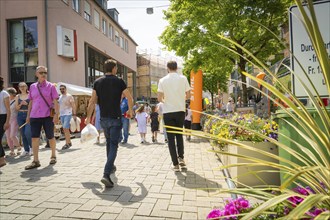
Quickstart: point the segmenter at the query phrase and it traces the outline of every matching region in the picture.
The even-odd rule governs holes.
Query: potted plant
[[[278,159],[271,157],[265,153],[278,156],[278,149],[275,143],[270,142],[266,139],[259,136],[259,134],[262,134],[277,141],[277,134],[278,126],[276,122],[271,120],[263,119],[253,114],[228,114],[226,115],[220,115],[220,120],[215,120],[211,117],[207,123],[211,128],[208,132],[217,138],[210,141],[212,145],[224,166],[223,168],[227,168],[232,179],[236,183],[237,187],[242,187],[249,186],[258,187],[273,185],[278,186],[280,183],[279,169],[270,165],[278,163]],[[220,139],[233,140],[257,150],[252,150],[239,147],[235,144],[228,144],[219,140]],[[267,166],[258,164],[258,160],[266,160],[270,163]],[[245,163],[254,164],[253,166],[244,166]],[[255,161],[247,160],[245,157],[253,158]],[[240,155],[241,157],[232,156],[229,154]],[[242,164],[239,166],[230,166],[233,164]]]

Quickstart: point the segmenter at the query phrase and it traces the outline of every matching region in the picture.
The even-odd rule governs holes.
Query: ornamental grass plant
[[[256,151],[276,159],[280,163],[271,163],[267,160],[257,160],[253,158],[221,151],[211,151],[214,152],[242,158],[251,161],[251,165],[245,162],[244,166],[251,166],[255,163],[275,167],[285,177],[279,187],[272,186],[260,188],[249,187],[236,189],[218,189],[218,193],[231,193],[241,196],[236,200],[230,200],[223,208],[215,209],[210,212],[209,219],[242,219],[246,220],[257,219],[329,219],[330,213],[330,163],[329,159],[330,143],[330,117],[329,108],[325,107],[316,89],[317,85],[313,85],[311,81],[307,82],[301,82],[315,111],[312,115],[308,110],[290,90],[278,80],[276,74],[271,71],[266,64],[259,60],[250,52],[225,36],[219,35],[221,39],[242,50],[252,58],[248,62],[269,74],[273,81],[273,85],[259,79],[248,73],[243,74],[261,85],[273,94],[267,98],[275,102],[292,120],[283,119],[290,128],[298,133],[299,137],[293,139],[284,133],[278,132],[279,137],[295,144],[300,151],[294,150],[289,146],[269,136],[269,134],[253,130],[245,124],[241,124],[237,121],[214,115],[207,115],[213,123],[221,123],[226,125],[222,128],[212,128],[206,122],[204,127],[210,130],[219,129],[215,132],[202,132],[182,130],[176,128],[178,133],[194,135],[212,140],[222,144],[231,144],[252,151]],[[296,0],[296,4],[302,16],[302,20],[311,41],[320,66],[328,94],[330,94],[330,60],[318,26],[312,0],[305,1],[308,7],[304,7],[302,1]],[[233,140],[230,136],[230,126],[242,129],[251,136],[261,140],[266,140],[277,145],[279,149],[291,155],[295,160],[290,160],[282,156],[272,155],[250,147],[244,144]],[[252,197],[261,202],[251,205],[247,199]],[[235,53],[235,51],[221,43],[213,42],[219,45]],[[240,166],[240,164],[232,164],[229,166]],[[295,80],[300,80],[296,74]],[[316,114],[320,121],[314,118]],[[301,140],[308,144],[301,144]],[[225,165],[219,169],[226,169]],[[278,37],[274,33],[274,39]],[[305,69],[305,75],[309,78]],[[287,69],[293,73],[288,66]],[[262,91],[263,95],[268,95]]]

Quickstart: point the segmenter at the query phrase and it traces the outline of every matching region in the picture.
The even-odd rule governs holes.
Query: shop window
[[[21,20],[16,20],[8,21],[9,31],[9,62],[10,82],[15,83],[23,81],[28,82],[35,82],[35,69],[38,65],[38,40],[37,19],[23,19]]]
[[[84,5],[84,16],[85,20],[88,20],[86,21],[91,22],[91,7],[89,3],[85,0]]]
[[[107,23],[105,19],[102,19],[102,33],[106,35],[107,35]]]
[[[94,10],[94,24],[97,29],[100,29],[100,15],[98,11]]]
[[[86,86],[88,87],[92,87],[95,80],[100,77],[104,75],[104,63],[108,58],[106,57],[102,54],[96,51],[89,47],[87,47],[88,51],[88,58],[87,75],[87,79]]]
[[[80,0],[72,0],[72,6],[73,10],[77,12],[78,13],[80,13]]]

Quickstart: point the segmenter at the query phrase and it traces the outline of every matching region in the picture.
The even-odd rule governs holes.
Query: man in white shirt
[[[72,115],[74,120],[76,120],[76,108],[74,99],[72,95],[68,93],[65,85],[61,85],[60,88],[61,95],[59,98],[60,113],[60,117],[62,125],[64,132],[66,143],[62,148],[62,150],[69,149],[72,145],[70,137],[70,122],[72,117]]]
[[[168,144],[169,149],[171,157],[173,164],[173,171],[180,171],[180,165],[183,169],[186,165],[184,159],[184,149],[183,138],[182,134],[178,134],[170,133],[170,131],[178,131],[182,131],[183,126],[185,117],[185,100],[190,98],[190,87],[187,78],[183,75],[177,73],[177,63],[174,61],[167,62],[168,74],[164,77],[160,79],[158,86],[158,101],[163,103],[163,112],[164,122],[166,126],[178,127],[178,130],[171,128],[167,128]],[[175,138],[176,140],[176,146],[175,143]]]

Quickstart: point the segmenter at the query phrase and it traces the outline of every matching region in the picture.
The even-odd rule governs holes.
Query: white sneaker
[[[30,155],[29,154],[29,152],[27,152],[24,150],[21,154],[20,156],[22,157]]]
[[[185,161],[183,161],[185,160],[179,157],[178,159],[179,163],[180,166],[185,167],[186,165]]]
[[[179,172],[180,170],[180,169],[179,165],[176,165],[172,167],[172,170],[176,172]]]
[[[29,153],[29,156],[33,156],[33,154],[32,149]]]

